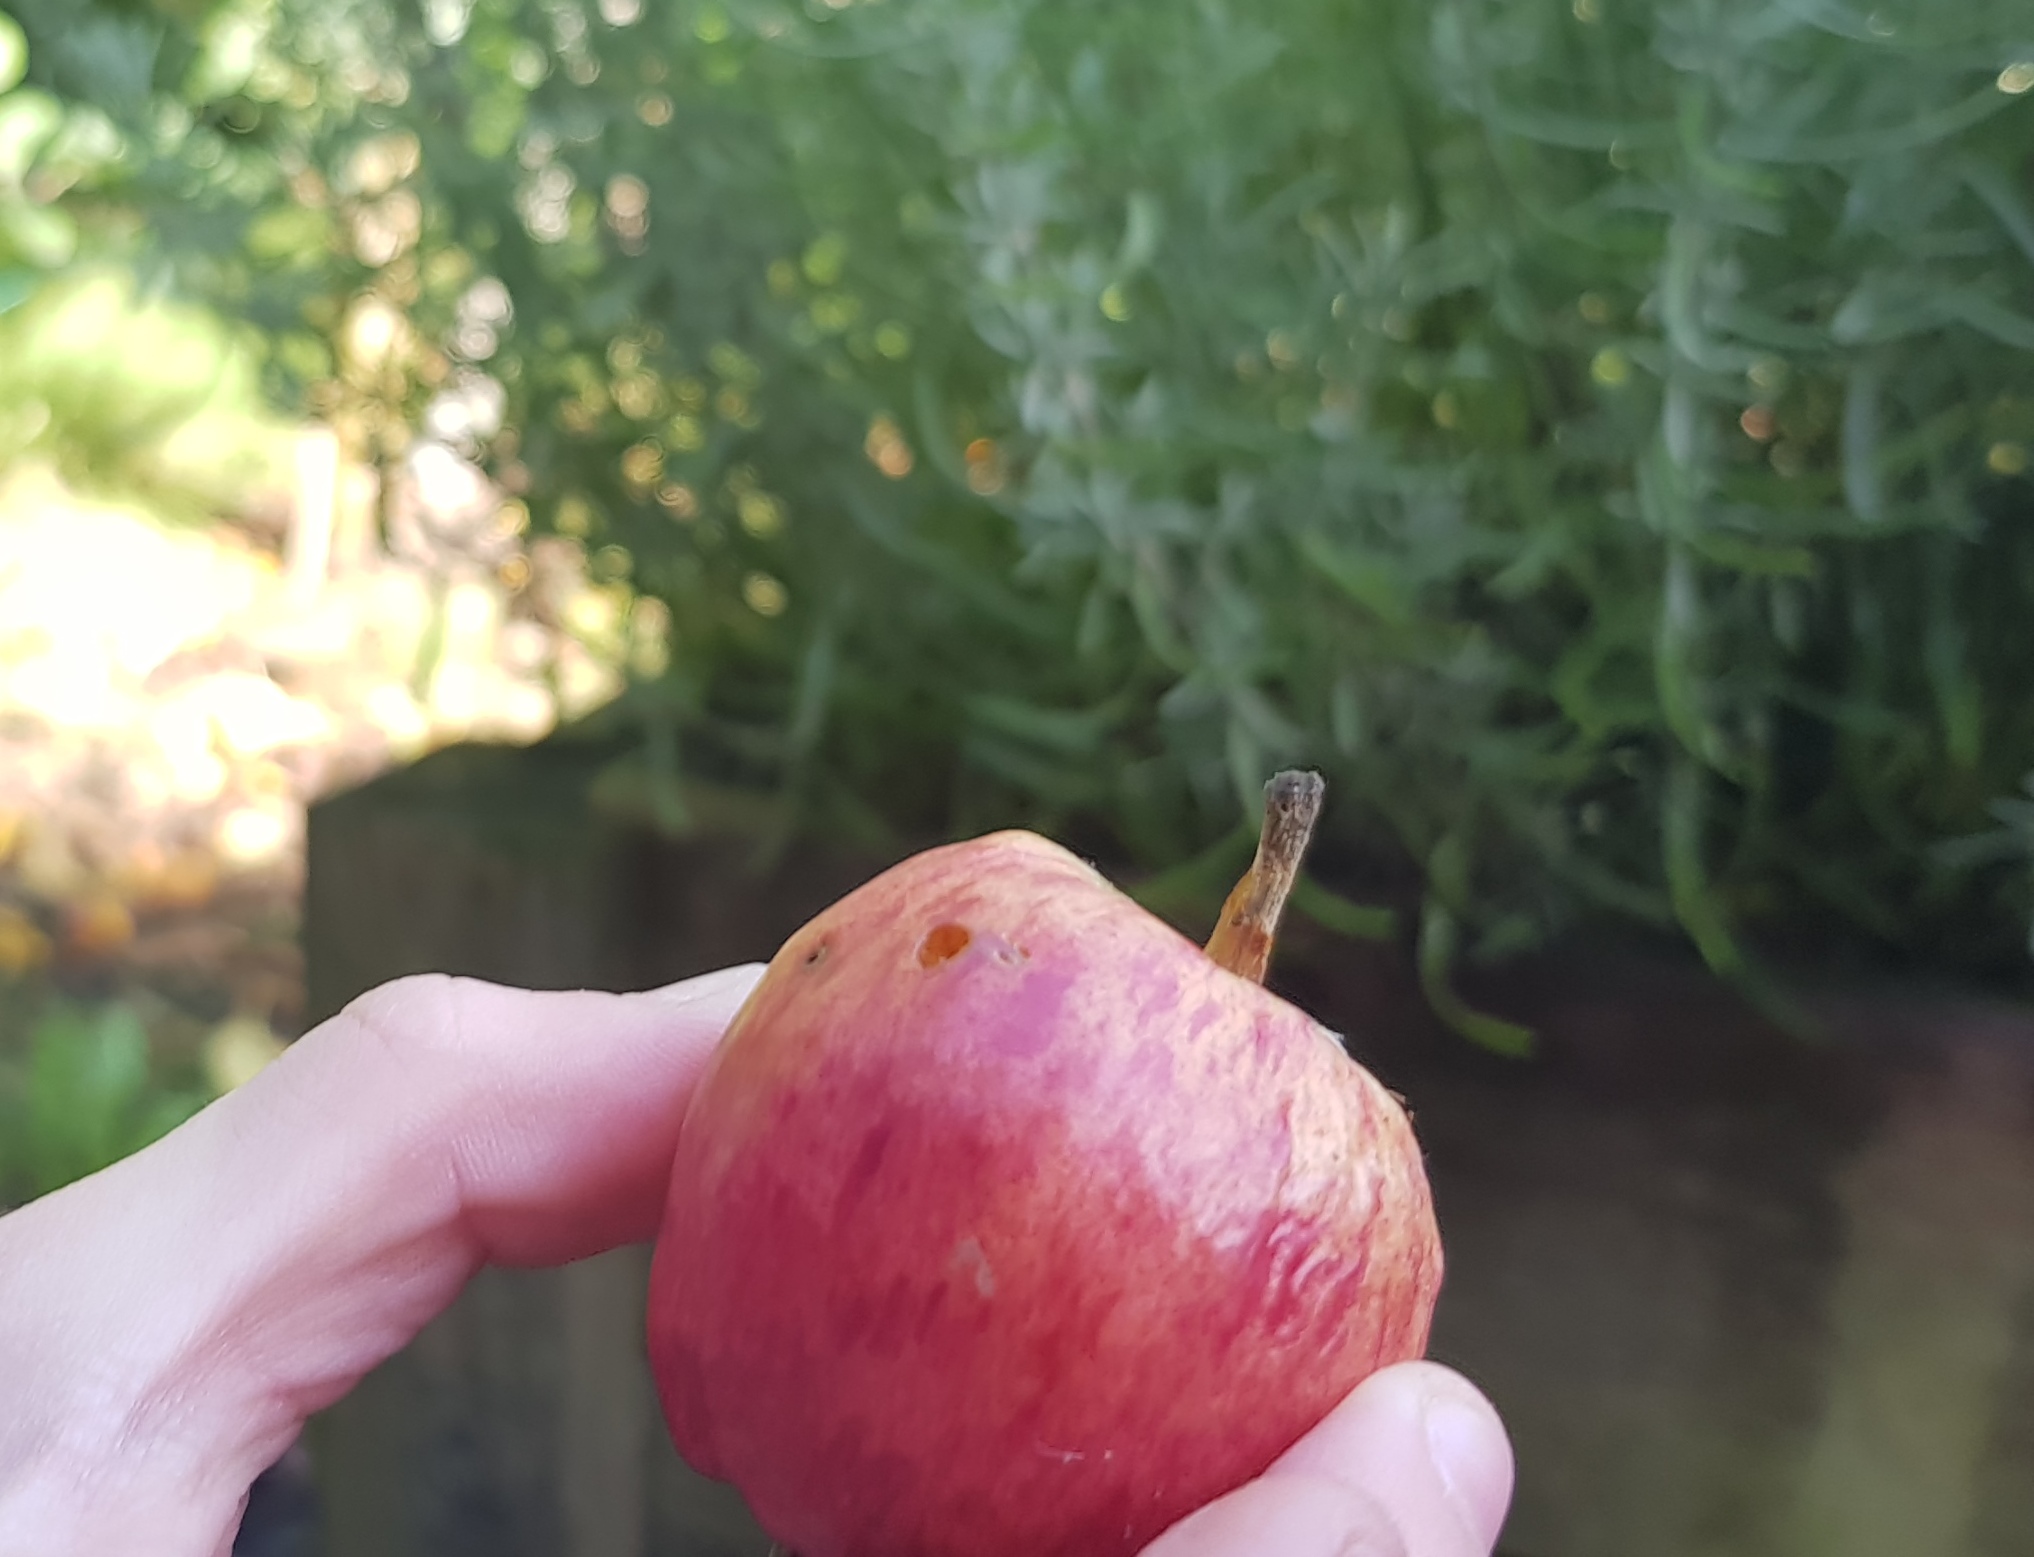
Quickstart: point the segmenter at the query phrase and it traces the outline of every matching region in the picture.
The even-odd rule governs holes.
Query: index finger
[[[95,1507],[122,1520],[111,1544],[51,1542],[49,1551],[131,1549],[118,1541],[147,1530],[147,1549],[177,1550],[165,1532],[203,1513],[228,1520],[254,1474],[287,1447],[305,1420],[410,1340],[484,1263],[559,1263],[653,1234],[685,1104],[712,1048],[761,970],[749,966],[646,995],[534,994],[444,977],[403,980],[374,992],[305,1037],[257,1077],[142,1153],[0,1220],[0,1374],[9,1380],[11,1420],[0,1424],[0,1463],[12,1438],[55,1461],[51,1506]]]

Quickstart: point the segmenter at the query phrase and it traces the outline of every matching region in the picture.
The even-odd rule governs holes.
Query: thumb
[[[1435,1364],[1411,1363],[1383,1370],[1368,1380],[1259,1478],[1189,1517],[1148,1548],[1144,1557],[1251,1557],[1273,1550],[1285,1557],[1488,1557],[1499,1534],[1510,1497],[1513,1469],[1510,1447],[1494,1409],[1465,1379]]]

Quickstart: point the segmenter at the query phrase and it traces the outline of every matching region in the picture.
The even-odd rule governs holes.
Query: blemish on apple
[[[836,1217],[842,1217],[857,1203],[875,1178],[890,1147],[895,1132],[892,1124],[880,1123],[870,1129],[864,1137],[843,1178],[836,1207]]]
[[[967,949],[973,938],[972,933],[966,926],[949,922],[937,926],[927,934],[918,949],[918,959],[920,966],[928,969],[949,961]]]
[[[993,1268],[981,1243],[974,1235],[970,1234],[958,1240],[949,1261],[950,1269],[970,1279],[977,1294],[986,1301],[995,1297],[997,1283]]]

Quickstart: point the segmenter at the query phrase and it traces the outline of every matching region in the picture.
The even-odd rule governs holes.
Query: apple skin
[[[771,1536],[803,1557],[1124,1557],[1204,1503],[1257,1475],[1371,1371],[1423,1353],[1443,1263],[1429,1192],[1411,1125],[1394,1099],[1303,1011],[1223,968],[1068,852],[1033,834],[1006,832],[925,852],[884,873],[823,912],[786,943],[730,1028],[685,1115],[648,1297],[649,1355],[676,1446],[700,1472],[735,1483]]]

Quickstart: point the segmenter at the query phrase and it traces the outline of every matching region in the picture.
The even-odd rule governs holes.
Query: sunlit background
[[[587,721],[632,752],[656,826],[682,836],[699,784],[757,797],[770,850],[816,835],[876,848],[1018,822],[1071,839],[1189,922],[1246,858],[1259,784],[1278,765],[1322,767],[1335,805],[1296,912],[1321,935],[1399,948],[1431,1008],[1473,1045],[1520,1056],[1534,1038],[1462,994],[1481,970],[1606,925],[1684,946],[1784,1021],[1777,969],[1870,967],[2022,987],[2034,899],[2034,37],[2023,0],[1796,5],[1774,0],[1114,0],[7,0],[0,18],[0,1205],[108,1162],[261,1067],[306,1021],[299,925],[307,806],[453,743],[534,744]]]
[[[300,1017],[293,915],[306,802],[448,741],[532,741],[639,682],[651,731],[826,827],[952,830],[1012,816],[1100,833],[1147,869],[1228,854],[1261,773],[1289,759],[1329,766],[1358,884],[1414,910],[1437,991],[1458,955],[1526,949],[1588,906],[1684,929],[1720,970],[1741,970],[1743,931],[1822,932],[1992,968],[2016,957],[2026,903],[2018,778],[2034,759],[2025,687],[2033,238],[2023,106],[2034,68],[2004,6],[1881,8],[1841,26],[1690,6],[1285,4],[1267,11],[855,0],[717,5],[40,1],[0,22],[0,736],[0,969],[9,980],[7,1052],[28,1046],[25,1183],[43,1184],[145,1129],[143,1030],[179,1100],[243,1076]],[[91,1151],[60,1141],[89,1087],[107,1088]],[[1316,897],[1329,921],[1390,934],[1390,915]]]

